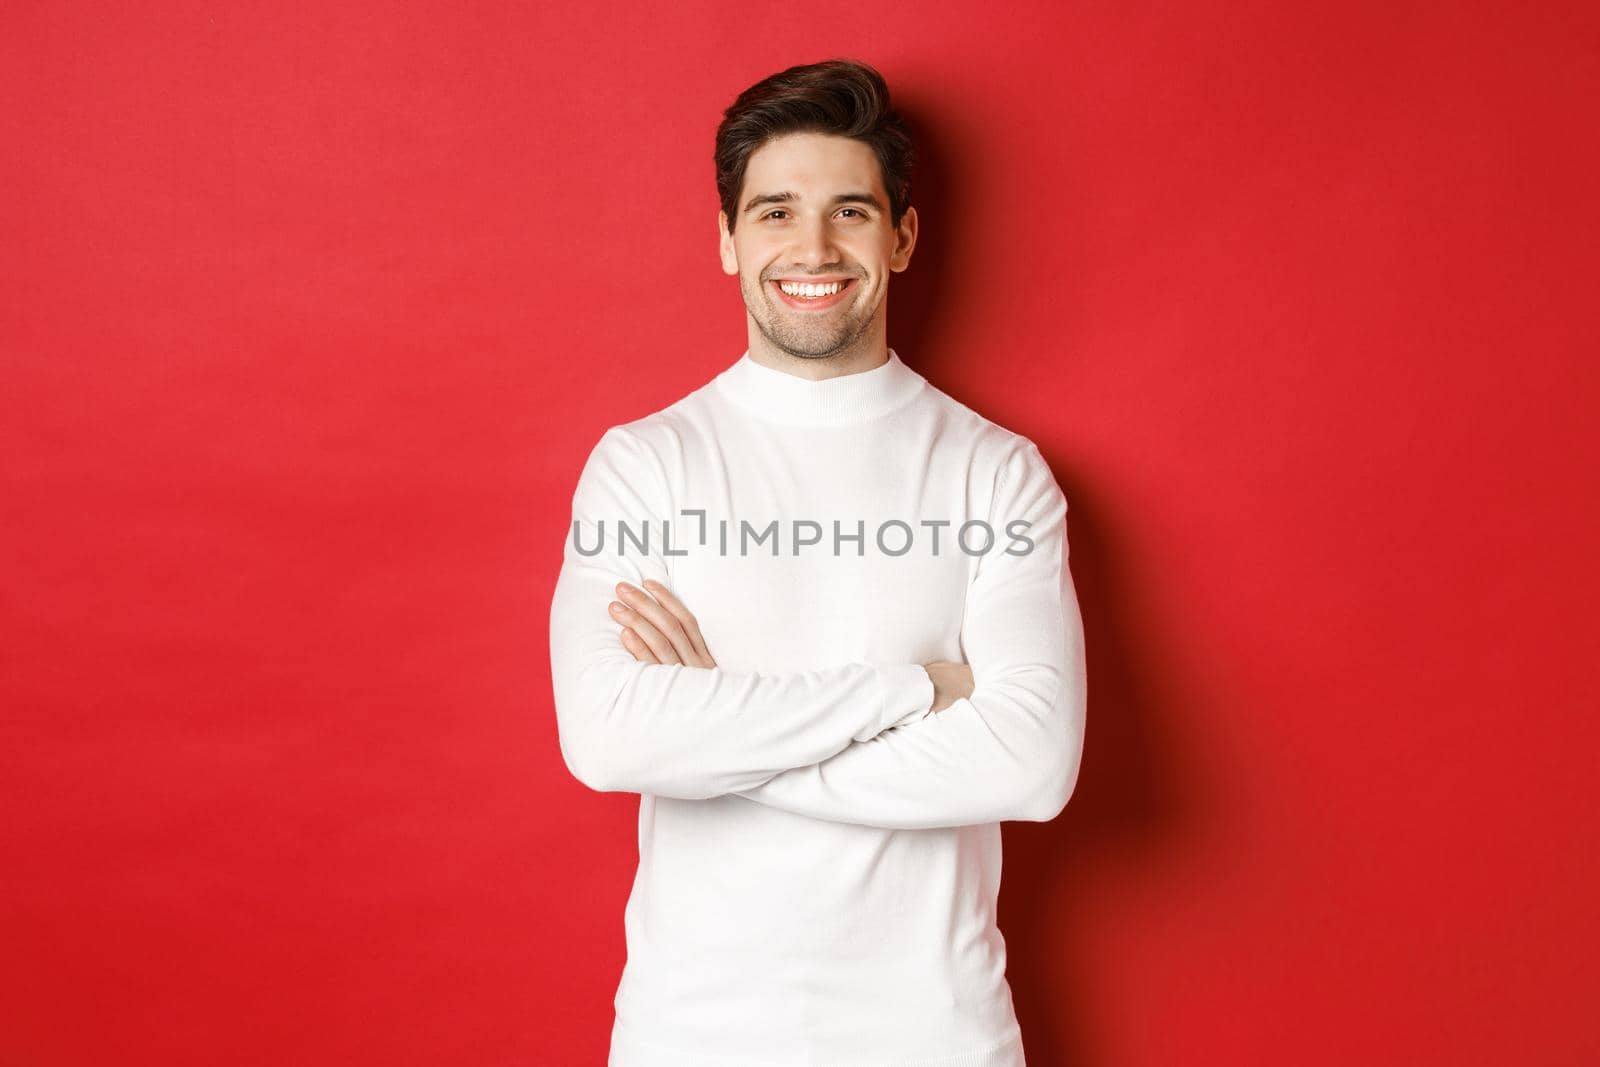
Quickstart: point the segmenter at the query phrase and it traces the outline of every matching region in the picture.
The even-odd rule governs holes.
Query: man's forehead
[[[859,141],[841,136],[812,134],[790,134],[769,141],[752,153],[747,162],[744,178],[744,197],[788,195],[787,200],[831,199],[842,193],[866,192],[881,196],[883,189],[881,171],[875,154],[870,147]]]
[[[764,143],[751,154],[746,163],[746,176],[762,174],[782,175],[817,180],[839,175],[858,179],[871,172],[875,177],[878,169],[876,156],[869,146],[858,140],[841,136],[810,133],[794,133],[780,136]]]

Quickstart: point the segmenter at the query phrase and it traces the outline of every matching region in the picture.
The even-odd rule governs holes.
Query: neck
[[[842,427],[866,423],[896,411],[928,386],[927,380],[903,363],[893,349],[888,349],[884,361],[869,369],[816,380],[770,366],[747,352],[714,380],[720,395],[761,421],[798,427]]]

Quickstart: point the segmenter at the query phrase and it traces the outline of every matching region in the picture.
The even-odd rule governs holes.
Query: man
[[[910,143],[877,71],[850,61],[792,67],[747,89],[724,114],[716,146],[722,269],[738,277],[748,320],[748,350],[712,380],[663,410],[607,430],[587,460],[573,499],[573,524],[551,610],[552,669],[561,748],[573,775],[596,790],[639,792],[639,866],[625,914],[628,956],[615,1001],[610,1067],[821,1065],[846,1067],[1016,1067],[1024,1062],[996,920],[1002,820],[1052,820],[1077,781],[1086,718],[1083,632],[1068,562],[1064,497],[1036,446],[951,399],[902,362],[886,341],[887,283],[910,263],[918,226],[909,198]]]

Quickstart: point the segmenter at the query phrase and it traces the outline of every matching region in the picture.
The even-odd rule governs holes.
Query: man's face
[[[750,155],[737,207],[740,213],[731,235],[726,214],[718,212],[724,273],[738,275],[746,311],[761,334],[777,349],[802,358],[831,357],[885,332],[882,321],[889,275],[907,267],[916,235],[916,212],[909,207],[898,228],[890,227],[888,199],[877,157],[866,144],[846,137],[814,133],[793,133],[771,140]],[[783,291],[800,283],[838,289],[818,296]]]

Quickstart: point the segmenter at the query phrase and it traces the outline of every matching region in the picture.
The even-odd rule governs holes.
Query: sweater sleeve
[[[1026,443],[1009,457],[996,494],[997,535],[1016,519],[1026,520],[1033,549],[1023,554],[991,553],[981,556],[970,584],[961,632],[962,653],[974,672],[974,692],[943,710],[917,718],[809,766],[790,769],[740,793],[748,799],[809,817],[889,828],[937,828],[1011,820],[1048,821],[1060,813],[1076,785],[1085,731],[1086,677],[1083,627],[1068,562],[1065,498],[1036,446]]]
[[[921,665],[852,663],[810,671],[762,672],[641,663],[620,643],[621,626],[607,612],[620,580],[637,586],[648,577],[670,586],[663,522],[671,518],[665,469],[635,434],[613,426],[593,449],[579,478],[550,612],[550,660],[560,747],[569,771],[589,788],[700,800],[752,787],[787,769],[812,765],[931,709],[934,685]],[[647,548],[620,536],[619,522],[640,536],[650,524]]]

